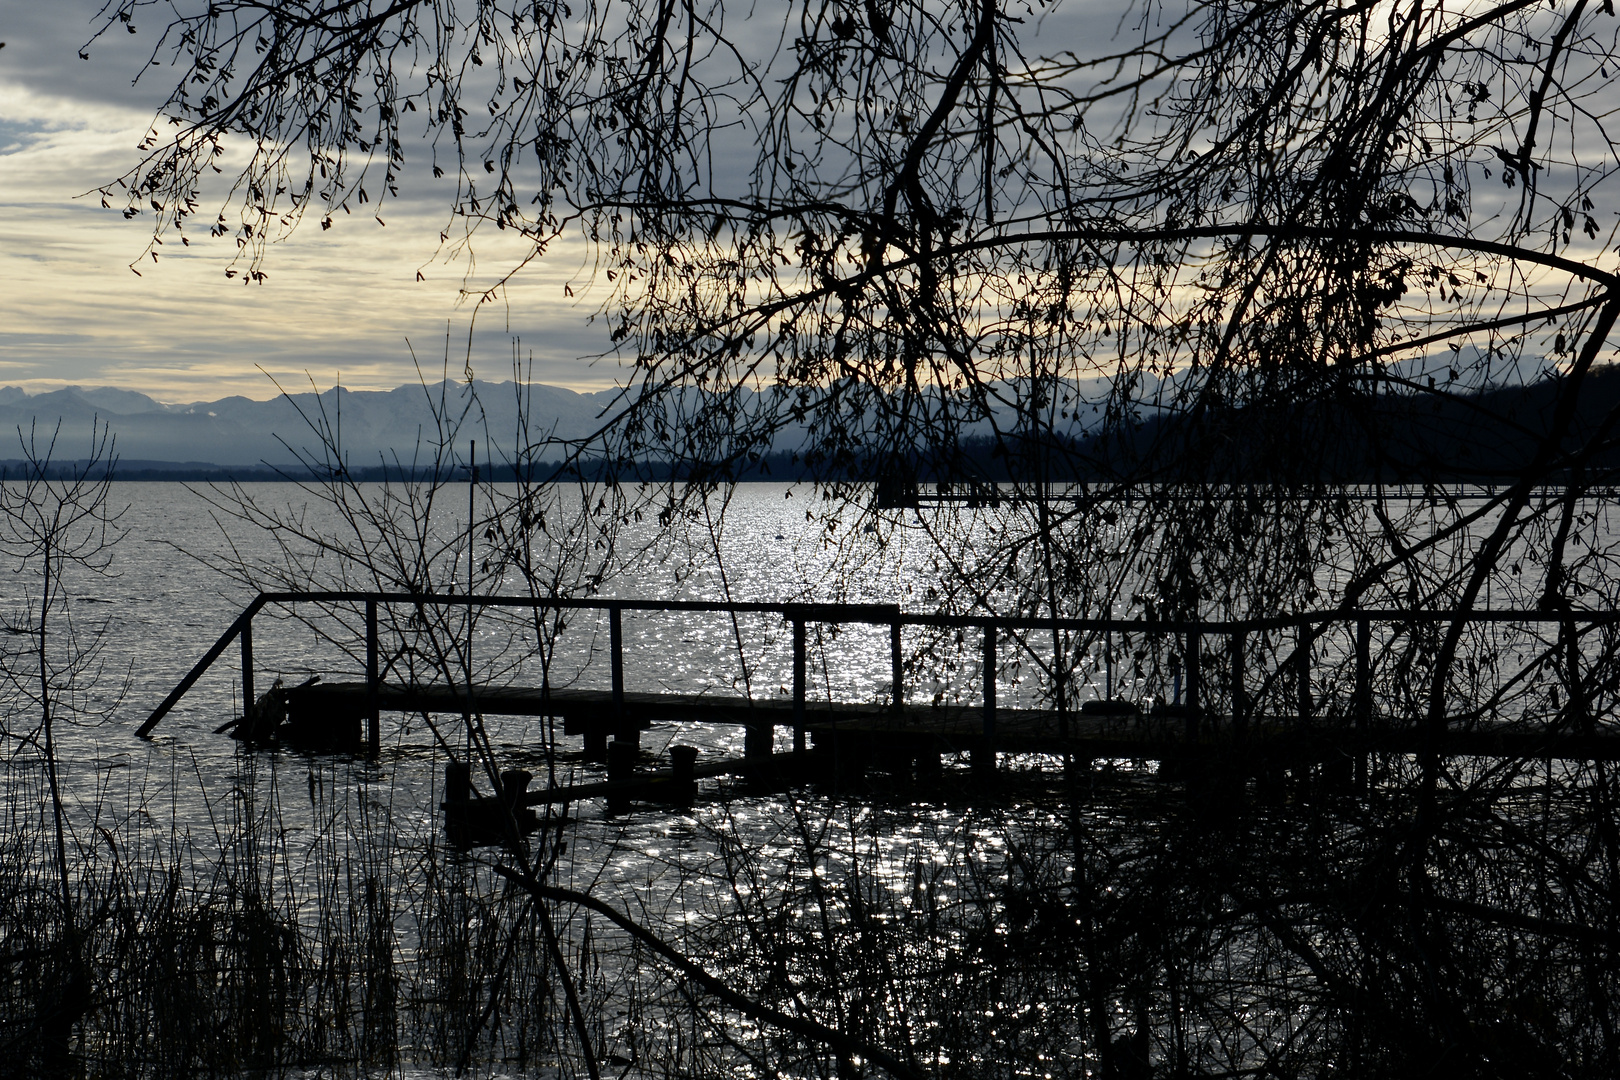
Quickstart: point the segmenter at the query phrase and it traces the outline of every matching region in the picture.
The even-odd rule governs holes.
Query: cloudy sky
[[[323,233],[313,220],[270,253],[267,282],[249,287],[224,275],[236,247],[230,238],[165,249],[161,264],[140,263],[151,223],[102,208],[95,192],[128,169],[174,79],[168,67],[153,67],[137,82],[159,26],[154,22],[136,34],[112,33],[90,46],[88,62],[77,56],[94,31],[100,0],[0,1],[0,200],[0,386],[15,385],[36,392],[66,385],[110,385],[139,390],[165,401],[211,400],[234,392],[261,399],[276,395],[272,377],[286,385],[307,385],[389,388],[416,380],[411,349],[431,378],[439,374],[450,335],[451,372],[459,374],[471,339],[473,365],[479,378],[510,378],[515,337],[537,380],[584,390],[612,385],[615,369],[588,359],[606,346],[606,330],[588,324],[590,298],[569,299],[562,286],[586,269],[565,253],[525,276],[502,309],[484,308],[476,320],[457,296],[465,281],[510,265],[510,253],[486,242],[475,267],[436,258],[453,188],[420,183],[382,211],[386,226],[358,213]]]

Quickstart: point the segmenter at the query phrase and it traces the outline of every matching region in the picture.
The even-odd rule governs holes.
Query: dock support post
[[[379,644],[377,600],[368,598],[365,605],[366,643],[366,684],[367,738],[369,754],[376,756],[380,751]]]
[[[250,716],[256,703],[252,633],[252,621],[250,616],[244,618],[240,632],[241,662],[241,674],[243,705],[243,716]]]
[[[774,724],[767,718],[761,718],[751,712],[752,718],[744,726],[744,756],[749,759],[770,758],[774,751]]]
[[[802,757],[806,749],[805,723],[806,719],[806,626],[803,618],[794,618],[792,622],[793,674],[793,722],[794,754]]]
[[[608,744],[606,727],[598,723],[591,723],[585,730],[583,738],[584,742],[584,759],[589,762],[599,763],[607,760],[607,748]]]
[[[669,749],[671,765],[671,785],[673,789],[671,802],[679,806],[690,807],[695,800],[696,790],[696,781],[694,775],[695,761],[698,754],[698,748],[684,745],[672,745]]]
[[[1355,759],[1355,785],[1358,791],[1365,791],[1368,783],[1368,756],[1366,748],[1371,723],[1372,701],[1370,658],[1370,619],[1364,616],[1357,619],[1354,707],[1356,732],[1362,745],[1358,747]]]
[[[1183,665],[1186,677],[1186,724],[1188,741],[1195,741],[1198,735],[1200,724],[1201,696],[1201,631],[1195,627],[1186,633],[1186,647]]]
[[[894,712],[898,715],[903,711],[904,701],[902,652],[901,643],[901,624],[897,617],[890,625],[890,640],[892,687],[892,703]]]
[[[624,702],[624,671],[621,608],[615,604],[609,608],[610,624],[610,652],[612,704],[614,735],[616,741],[624,741],[639,746],[639,729],[632,723],[626,720]]]
[[[627,782],[633,779],[639,755],[639,747],[637,742],[623,739],[617,736],[608,744],[607,761],[608,781],[613,782]],[[620,791],[608,795],[607,806],[609,813],[620,813],[627,809],[630,801],[628,793]]]
[[[983,628],[983,651],[982,668],[983,690],[983,726],[981,743],[974,748],[972,756],[972,773],[976,780],[987,780],[995,775],[996,767],[995,733],[997,704],[996,695],[997,648],[997,631],[994,623],[986,623]]]
[[[1231,673],[1231,700],[1233,739],[1240,743],[1245,740],[1248,720],[1248,703],[1245,682],[1245,633],[1239,629],[1231,633],[1229,641]]]
[[[444,803],[465,803],[472,798],[471,771],[470,764],[452,760],[445,765]]]

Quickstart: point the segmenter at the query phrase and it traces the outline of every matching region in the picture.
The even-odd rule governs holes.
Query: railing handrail
[[[992,631],[1076,631],[1212,635],[1309,628],[1326,624],[1363,621],[1396,624],[1467,622],[1534,622],[1600,624],[1620,623],[1620,611],[1584,609],[1550,610],[1427,610],[1343,608],[1237,620],[1188,620],[928,614],[903,612],[898,604],[863,603],[712,601],[485,594],[421,593],[395,591],[316,590],[260,592],[242,611],[228,629],[136,731],[141,738],[148,734],[243,631],[251,633],[251,619],[268,604],[351,603],[450,607],[565,608],[585,610],[717,612],[731,614],[777,614],[795,623],[858,623],[890,626],[897,637],[899,627],[914,626]]]
[[[338,590],[262,592],[248,605],[255,613],[267,604],[372,602],[444,606],[563,608],[636,611],[681,611],[731,613],[776,613],[813,622],[836,622],[974,628],[993,626],[1002,630],[1124,630],[1151,633],[1191,632],[1222,633],[1291,628],[1364,619],[1384,623],[1529,622],[1606,624],[1620,622],[1620,609],[1432,609],[1341,608],[1239,619],[1195,620],[1100,617],[1007,616],[974,614],[956,615],[904,612],[897,603],[790,602],[658,600],[600,597],[525,596]]]

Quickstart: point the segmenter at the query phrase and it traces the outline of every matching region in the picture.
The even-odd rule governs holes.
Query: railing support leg
[[[803,618],[796,618],[792,620],[793,674],[793,725],[794,751],[796,755],[802,755],[806,749],[805,723],[806,719],[806,627]]]
[[[367,743],[370,754],[377,755],[380,751],[379,637],[377,601],[368,599],[365,604],[366,644]]]
[[[890,624],[890,641],[892,684],[892,703],[894,711],[898,714],[902,712],[904,705],[903,672],[901,638],[901,625],[898,620]]]
[[[1583,735],[1589,734],[1580,665],[1579,639],[1576,625],[1572,619],[1564,622],[1562,629],[1565,636],[1570,723],[1570,727]]]
[[[1246,738],[1249,709],[1245,681],[1245,634],[1241,631],[1232,631],[1229,642],[1231,674],[1231,702],[1233,739],[1240,743]]]
[[[256,703],[252,633],[252,619],[247,617],[243,622],[240,634],[241,658],[241,673],[243,708],[243,715],[248,716]]]
[[[1310,660],[1311,638],[1309,622],[1301,622],[1298,628],[1296,642],[1299,717],[1301,725],[1310,724],[1313,715],[1314,705],[1311,684],[1311,665]]]
[[[1355,785],[1358,790],[1365,791],[1368,783],[1368,754],[1366,748],[1371,722],[1372,700],[1370,656],[1370,619],[1363,617],[1357,620],[1355,692],[1355,722],[1358,739],[1362,744],[1358,749],[1355,759]]]
[[[611,684],[614,739],[639,747],[639,727],[627,718],[624,703],[624,675],[622,617],[621,609],[617,604],[609,608]]]
[[[974,748],[972,755],[972,772],[976,780],[989,780],[996,772],[996,723],[997,631],[994,623],[985,623],[983,630],[982,678],[983,682],[983,729],[980,744]]]
[[[1189,741],[1196,740],[1200,727],[1201,693],[1200,678],[1201,631],[1194,629],[1187,632],[1186,639],[1186,649],[1183,664],[1186,675],[1186,716],[1187,734]]]

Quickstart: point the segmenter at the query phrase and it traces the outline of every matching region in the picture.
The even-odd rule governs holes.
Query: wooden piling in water
[[[610,782],[624,783],[633,779],[639,755],[639,744],[616,737],[607,746],[607,773]],[[626,795],[609,796],[607,801],[609,813],[619,813],[628,807],[629,800]]]
[[[1361,747],[1355,757],[1354,781],[1357,791],[1366,791],[1369,781],[1368,771],[1369,756],[1365,748],[1369,742],[1372,708],[1371,663],[1370,659],[1371,641],[1371,623],[1367,617],[1357,618],[1354,700],[1353,704],[1355,732]]]
[[[671,782],[673,786],[671,802],[683,806],[691,806],[696,797],[695,762],[699,752],[697,748],[684,745],[672,745],[669,749],[671,764]]]
[[[1246,735],[1249,709],[1249,702],[1245,682],[1245,634],[1240,630],[1234,630],[1228,635],[1230,672],[1230,715],[1233,740],[1241,745]]]

